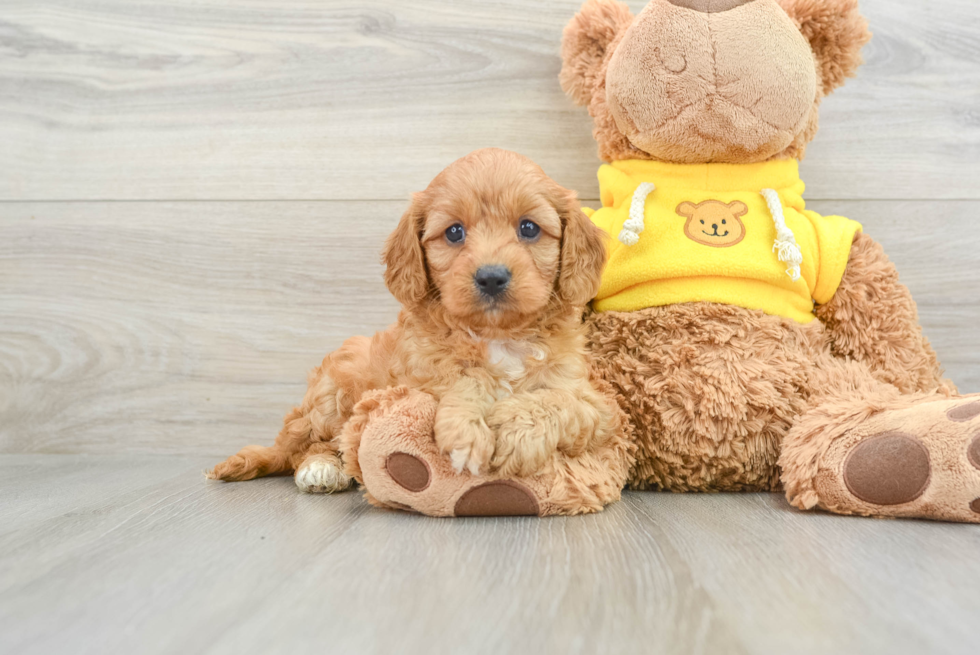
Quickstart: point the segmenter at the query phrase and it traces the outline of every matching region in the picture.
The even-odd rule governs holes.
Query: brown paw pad
[[[972,502],[970,506],[971,510],[975,512],[976,513],[980,514],[980,497]]]
[[[968,459],[975,468],[980,469],[980,436],[977,436],[968,449]]]
[[[947,417],[952,421],[959,422],[966,422],[980,415],[980,401],[977,401],[970,403],[953,408],[947,413]]]
[[[539,516],[539,506],[537,500],[531,492],[524,486],[512,481],[495,481],[479,485],[468,490],[460,497],[455,506],[454,512],[456,517],[497,516]]]
[[[867,439],[857,445],[845,460],[843,477],[848,490],[860,500],[873,504],[887,506],[908,503],[918,498],[925,492],[930,480],[931,469],[928,451],[918,440],[908,435],[892,432]]]
[[[428,486],[431,478],[428,464],[415,456],[402,452],[397,452],[388,456],[386,463],[386,469],[389,476],[398,484],[407,490],[414,492],[424,491]]]

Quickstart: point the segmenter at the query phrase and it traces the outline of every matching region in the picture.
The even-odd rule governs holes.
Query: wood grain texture
[[[1,305],[0,410],[4,448],[60,452],[93,449],[100,451],[215,452],[241,440],[266,440],[277,432],[285,409],[301,399],[307,371],[349,336],[379,330],[394,320],[399,307],[382,286],[379,253],[383,239],[403,210],[402,203],[182,203],[2,205]]]
[[[102,199],[401,199],[421,187],[450,161],[480,146],[507,147],[531,156],[559,181],[589,197],[596,196],[596,158],[589,117],[562,95],[558,82],[560,34],[581,0],[422,0],[408,3],[391,0],[209,0],[4,0],[0,26],[0,200]],[[803,167],[812,199],[980,199],[980,44],[976,0],[861,0],[876,36],[866,51],[867,64],[858,78],[823,104],[823,128]],[[631,0],[630,6],[638,12],[646,2]]]
[[[793,511],[778,494],[684,495],[632,493],[600,515],[565,519],[431,519],[373,509],[355,492],[326,497],[300,494],[288,477],[233,484],[206,482],[199,473],[208,460],[182,457],[15,455],[0,460],[5,497],[0,512],[0,651],[22,655],[45,654],[326,652],[331,653],[609,653],[642,652],[724,655],[747,653],[973,653],[980,631],[973,612],[980,601],[980,534],[973,526],[841,517]]]
[[[0,206],[0,452],[171,453],[227,454],[248,443],[269,443],[278,431],[283,414],[303,397],[306,372],[349,336],[381,330],[395,319],[399,307],[383,286],[379,253],[383,240],[404,210],[406,202],[359,202],[7,203]],[[980,234],[974,225],[980,202],[930,202],[836,201],[811,203],[817,212],[845,214],[863,222],[868,233],[883,243],[919,302],[922,321],[951,377],[967,392],[980,392],[980,350],[975,341],[975,326],[980,320]]]
[[[370,333],[391,323],[399,307],[383,288],[378,253],[409,197],[452,160],[478,147],[499,146],[524,152],[585,199],[598,196],[590,118],[563,96],[557,83],[559,35],[581,0],[206,0],[3,0],[0,20],[0,653],[426,653],[889,653],[975,653],[980,639],[980,533],[972,526],[858,519],[794,512],[780,496],[629,494],[605,513],[587,518],[435,520],[372,509],[355,492],[327,498],[299,494],[288,477],[232,485],[205,482],[200,471],[243,444],[271,442],[285,411],[302,396],[306,371],[351,334]],[[887,248],[919,302],[922,322],[952,377],[964,391],[980,392],[980,230],[980,23],[976,0],[861,0],[875,33],[861,75],[823,104],[822,131],[802,167],[813,209],[857,218]]]

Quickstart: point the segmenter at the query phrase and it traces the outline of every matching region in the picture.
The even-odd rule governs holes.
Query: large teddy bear
[[[980,523],[980,399],[957,396],[920,329],[915,303],[882,249],[856,222],[840,217],[824,217],[805,209],[797,163],[817,131],[819,104],[858,69],[861,49],[871,36],[854,0],[652,0],[637,17],[616,0],[588,0],[564,31],[561,85],[573,100],[589,108],[603,166],[598,170],[602,204],[592,220],[611,235],[608,264],[589,320],[592,351],[602,376],[613,386],[634,430],[639,453],[629,481],[632,488],[683,491],[784,490],[793,506],[847,514],[916,517]]]
[[[849,514],[914,517],[980,523],[980,398],[961,397],[941,375],[936,356],[922,334],[914,301],[882,249],[855,221],[806,211],[797,164],[817,130],[819,102],[857,69],[869,32],[854,0],[653,0],[637,17],[616,0],[589,0],[564,31],[562,85],[571,98],[590,109],[603,165],[599,171],[602,206],[591,219],[609,234],[609,264],[587,320],[598,386],[614,395],[627,418],[633,446],[628,453],[619,444],[528,479],[455,473],[431,437],[436,401],[405,389],[383,390],[360,403],[341,440],[347,474],[364,485],[375,503],[434,515],[563,514],[595,511],[618,497],[620,486],[675,491],[784,490],[793,506]]]

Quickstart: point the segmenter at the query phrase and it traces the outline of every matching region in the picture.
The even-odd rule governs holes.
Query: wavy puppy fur
[[[297,484],[311,488],[304,466],[312,457],[320,471],[326,462],[342,472],[338,440],[356,405],[368,392],[401,386],[431,395],[439,402],[433,427],[439,451],[450,458],[457,471],[520,476],[532,475],[557,456],[574,458],[622,436],[616,407],[589,382],[589,366],[581,317],[586,304],[596,292],[605,260],[604,236],[581,211],[574,194],[556,184],[528,159],[507,151],[491,149],[474,152],[451,165],[418,194],[385,245],[386,285],[404,307],[396,324],[372,337],[353,337],[312,372],[304,402],[288,414],[273,447],[249,446],[215,467],[208,476],[219,480],[245,480],[264,475],[297,471]],[[489,295],[481,285],[481,271],[507,271],[504,291]],[[346,486],[351,478],[335,476],[314,490],[333,491]]]

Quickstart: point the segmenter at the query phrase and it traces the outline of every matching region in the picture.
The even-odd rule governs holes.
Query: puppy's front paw
[[[494,437],[486,423],[482,418],[463,417],[447,411],[438,411],[435,423],[435,440],[441,451],[449,454],[454,469],[458,474],[465,470],[475,475],[484,470],[493,451]]]
[[[541,470],[548,458],[555,453],[559,428],[552,413],[532,402],[509,399],[496,404],[488,417],[488,423],[496,435],[494,452],[490,462],[491,469],[508,476],[530,476]]]

